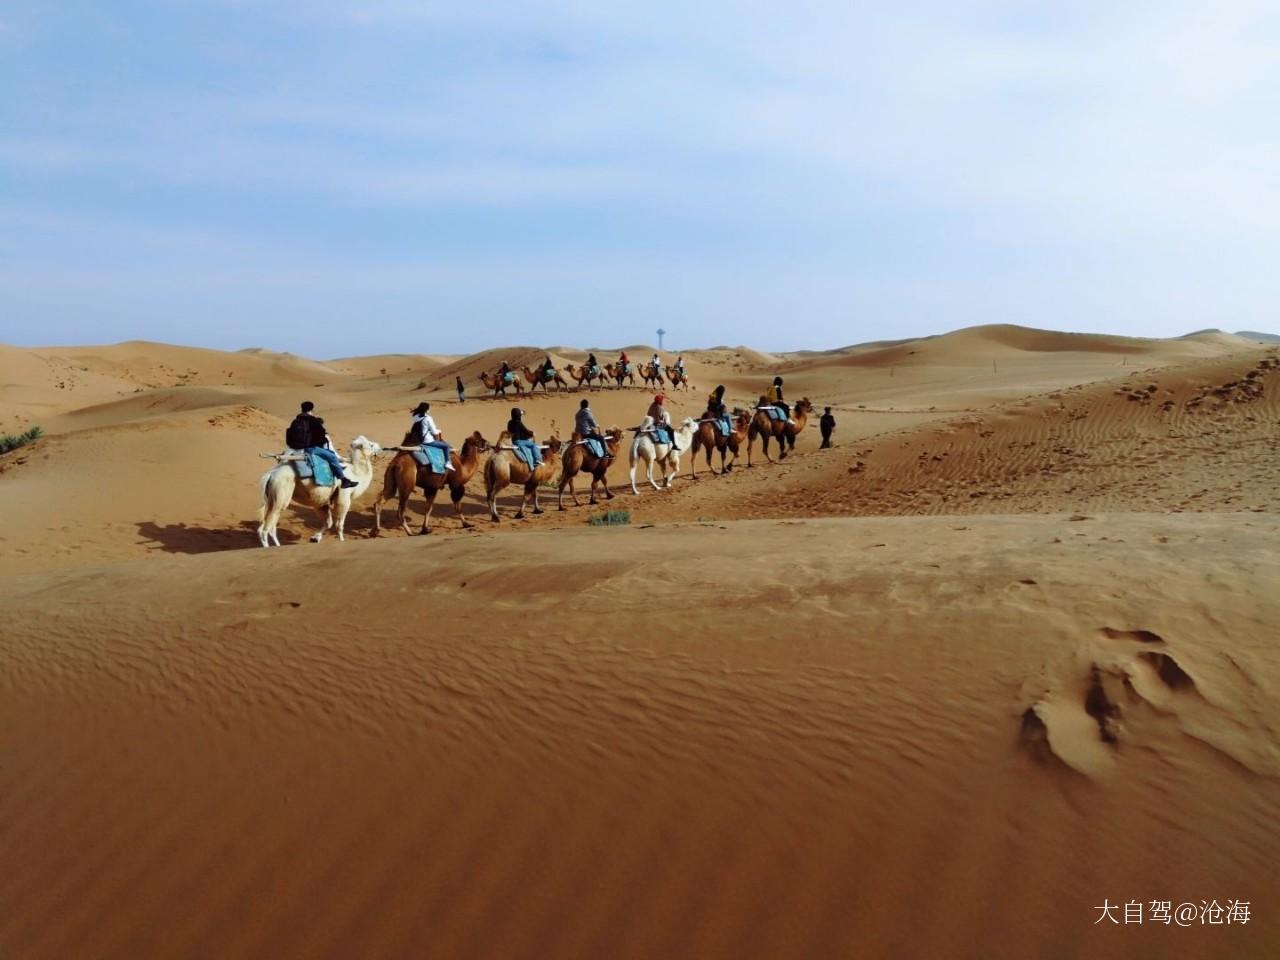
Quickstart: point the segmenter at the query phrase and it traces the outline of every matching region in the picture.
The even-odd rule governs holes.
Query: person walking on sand
[[[458,397],[458,401],[460,404],[465,402],[465,388],[460,376],[455,376],[455,387]]]
[[[819,449],[826,449],[831,448],[831,436],[837,423],[832,413],[832,408],[828,406],[824,408],[824,413],[820,420],[820,429],[822,441]]]

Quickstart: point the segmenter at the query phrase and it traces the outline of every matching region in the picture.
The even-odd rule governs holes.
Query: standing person
[[[820,449],[826,449],[832,446],[830,439],[836,425],[836,421],[831,411],[832,407],[828,406],[824,408],[824,413],[820,420],[820,428],[822,440]]]
[[[331,467],[334,475],[342,487],[347,489],[359,486],[356,482],[345,477],[339,457],[332,449],[323,420],[312,413],[316,405],[310,401],[303,401],[300,406],[300,413],[294,418],[286,432],[286,445],[292,449],[297,449],[325,460]]]
[[[460,376],[455,376],[455,387],[458,397],[458,401],[460,404],[465,402],[465,388]]]
[[[604,459],[611,458],[598,425],[590,408],[588,398],[583,398],[580,402],[580,407],[575,416],[575,430],[582,440],[591,439],[599,441],[604,449]]]

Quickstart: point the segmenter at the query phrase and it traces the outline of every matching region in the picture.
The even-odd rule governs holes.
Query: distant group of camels
[[[629,362],[624,365],[620,363],[608,363],[591,368],[584,365],[565,364],[564,371],[574,382],[574,388],[600,389],[611,383],[619,389],[625,386],[662,387],[669,383],[672,389],[690,389],[690,384],[686,371],[674,366],[661,366],[655,370],[650,363]],[[514,389],[518,397],[533,393],[540,387],[549,394],[548,384],[555,384],[558,391],[571,388],[561,371],[553,367],[549,371],[551,375],[547,377],[542,366],[532,369],[525,365],[511,371],[516,374],[510,382],[505,382],[500,374],[491,375],[485,370],[478,377],[494,397],[505,396],[508,389]],[[641,383],[635,379],[638,371]]]
[[[497,495],[509,485],[524,488],[515,519],[524,519],[526,507],[540,515],[538,488],[553,482],[559,468],[557,507],[563,511],[566,487],[576,507],[580,505],[573,481],[580,474],[590,478],[590,504],[597,504],[597,486],[606,500],[615,497],[607,483],[607,470],[617,459],[626,430],[615,425],[603,436],[608,455],[600,458],[576,432],[567,442],[554,437],[542,445],[547,453],[535,469],[516,456],[509,432],[503,431],[492,445],[477,431],[450,452],[452,469],[438,474],[419,464],[406,445],[385,447],[360,435],[351,442],[345,474],[357,483],[354,488],[319,485],[312,478],[298,478],[292,462],[303,456],[297,450],[273,456],[279,461],[260,481],[261,502],[257,532],[261,546],[280,546],[277,528],[284,509],[291,503],[317,510],[324,523],[310,538],[318,543],[331,528],[342,541],[346,517],[352,504],[366,493],[374,481],[377,455],[387,451],[396,454],[384,471],[382,487],[374,502],[374,537],[380,533],[383,504],[396,499],[396,520],[406,534],[411,534],[407,516],[408,501],[416,488],[424,492],[425,511],[420,534],[430,534],[429,521],[437,495],[446,487],[462,527],[472,527],[463,514],[462,502],[467,485],[480,467],[482,453],[489,453],[482,469],[490,520],[498,523]],[[643,462],[649,484],[656,490],[670,488],[678,472],[682,451],[692,451],[691,478],[696,479],[696,457],[702,451],[712,475],[712,451],[719,451],[721,473],[730,473],[745,443],[749,468],[756,437],[767,460],[772,464],[769,442],[776,439],[782,460],[794,448],[796,437],[805,427],[814,407],[807,397],[795,402],[790,419],[770,419],[763,396],[754,411],[736,410],[729,434],[721,434],[709,412],[700,419],[686,418],[674,429],[674,444],[657,441],[651,416],[634,428],[629,453],[630,481],[633,494],[640,494],[636,482],[637,466]],[[662,467],[661,487],[654,477],[654,465]]]

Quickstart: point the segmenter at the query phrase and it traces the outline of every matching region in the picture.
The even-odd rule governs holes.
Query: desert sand
[[[144,343],[45,349],[0,347],[0,431],[40,424],[47,436],[0,458],[0,865],[0,957],[1266,957],[1280,952],[1280,702],[1280,350],[1217,331],[1164,341],[983,326],[918,340],[787,355],[731,346],[685,353],[693,389],[667,393],[674,417],[697,416],[717,383],[732,405],[751,406],[773,375],[838,418],[835,449],[821,450],[811,423],[788,458],[690,477],[688,455],[672,490],[630,492],[625,457],[608,472],[614,500],[560,512],[546,487],[542,515],[515,522],[517,490],[500,496],[501,524],[487,521],[481,478],[471,481],[463,531],[442,497],[428,538],[372,529],[373,490],[353,506],[344,541],[307,542],[314,514],[286,513],[280,549],[262,550],[255,536],[258,482],[301,399],[314,400],[340,450],[356,435],[394,445],[423,398],[452,442],[476,430],[493,441],[516,404],[539,436],[567,436],[582,395],[604,425],[638,424],[652,392],[625,388],[488,400],[477,376],[499,364],[582,363],[586,348],[507,346],[460,358],[417,353],[321,360],[252,349],[235,353]],[[1169,925],[1150,919],[1150,901],[1250,903],[1249,923]],[[1142,902],[1145,923],[1098,923],[1100,906]],[[628,526],[589,527],[606,508],[630,511]]]

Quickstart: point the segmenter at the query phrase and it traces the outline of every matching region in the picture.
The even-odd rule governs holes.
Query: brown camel
[[[707,467],[714,475],[715,471],[712,467],[712,451],[716,450],[720,452],[721,473],[730,472],[738,456],[740,448],[747,439],[750,417],[746,411],[739,411],[734,418],[732,432],[727,436],[722,435],[710,418],[710,413],[704,413],[693,438],[691,460],[691,477],[696,480],[696,458],[700,449],[704,449]],[[726,455],[732,452],[733,458],[726,466]]]
[[[387,500],[398,497],[397,520],[407,534],[411,535],[406,514],[408,502],[415,487],[422,487],[426,501],[424,519],[420,534],[430,534],[429,521],[437,494],[445,485],[449,487],[452,502],[463,529],[472,527],[463,516],[462,501],[467,483],[475,473],[479,463],[479,453],[488,449],[488,444],[479,432],[474,432],[463,443],[461,450],[453,449],[450,453],[450,461],[453,469],[441,474],[432,473],[428,467],[419,465],[410,451],[399,451],[385,471],[383,487],[374,504],[374,537],[380,533],[382,505]],[[414,445],[410,436],[406,435],[404,446]]]
[[[523,520],[525,504],[532,503],[532,513],[539,514],[545,512],[538,506],[538,489],[541,484],[553,478],[557,467],[557,458],[562,448],[561,441],[555,437],[547,441],[543,462],[538,468],[532,469],[514,454],[510,434],[505,431],[500,435],[484,468],[484,476],[486,495],[491,521],[498,522],[500,518],[497,511],[496,500],[498,493],[507,486],[513,484],[524,485],[520,508],[514,516]]]
[[[688,378],[687,373],[672,366],[665,367],[667,377],[673,390],[681,388],[688,390],[690,389],[690,382]]]
[[[624,386],[624,379],[631,387],[636,385],[634,369],[635,365],[632,361],[626,364],[616,363],[606,364],[605,371],[609,379],[614,381],[619,389]]]
[[[521,367],[524,376],[530,385],[529,391],[531,395],[540,385],[545,393],[549,392],[546,384],[553,381],[557,386],[557,391],[568,388],[568,384],[559,371],[553,368],[552,372],[553,376],[549,379],[538,375],[542,370],[541,366],[535,371],[526,366]]]
[[[596,486],[602,484],[606,500],[615,497],[608,488],[606,472],[616,460],[623,432],[621,428],[614,426],[603,436],[608,457],[596,457],[576,431],[562,453],[562,464],[557,503],[559,509],[564,511],[563,494],[567,485],[575,506],[580,506],[574,487],[574,478],[580,471],[591,476],[590,491],[590,505],[596,505]]]
[[[757,409],[752,419],[747,444],[748,467],[752,466],[751,457],[752,445],[756,436],[761,438],[762,451],[771,464],[773,460],[769,453],[769,441],[771,437],[777,438],[780,451],[779,460],[785,459],[789,450],[794,450],[796,436],[806,425],[807,417],[813,408],[810,399],[806,397],[794,403],[790,419],[795,422],[771,420],[765,411]],[[767,404],[766,398],[762,396],[758,405],[763,406]]]
[[[640,372],[643,385],[647,388],[661,388],[664,384],[663,373],[661,367],[655,369],[650,362],[646,362],[640,368]]]
[[[604,369],[599,369],[594,374],[585,365],[576,369],[573,363],[565,364],[565,370],[571,378],[575,380],[577,387],[581,388],[584,382],[591,389],[595,390],[594,381],[599,380],[602,386],[606,381],[606,373]]]
[[[518,396],[523,396],[526,391],[520,381],[519,376],[515,377],[510,383],[503,383],[501,374],[496,374],[491,377],[488,373],[482,371],[479,376],[486,387],[492,391],[494,397],[505,396],[506,389],[510,387],[515,389]]]

